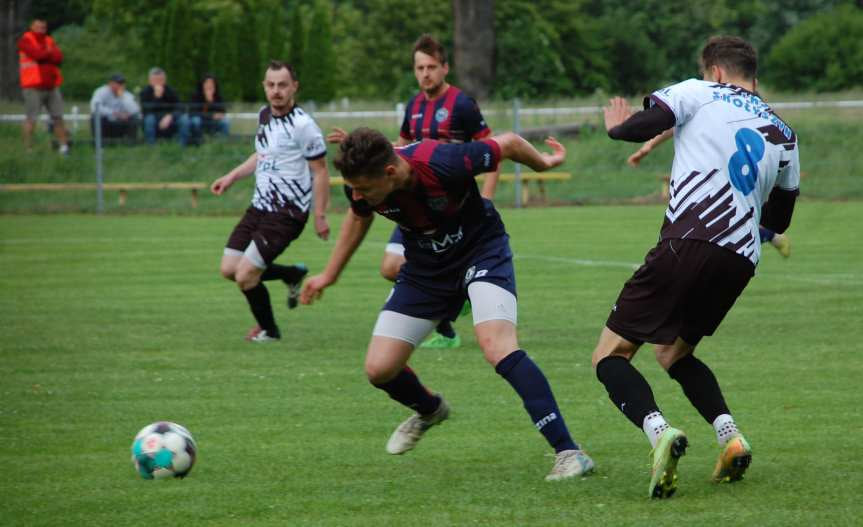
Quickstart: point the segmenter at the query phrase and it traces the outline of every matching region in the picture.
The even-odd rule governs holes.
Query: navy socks
[[[517,350],[500,361],[496,367],[496,372],[509,382],[521,398],[525,408],[536,426],[556,452],[579,448],[570,435],[556,402],[548,381],[542,372],[523,350]]]
[[[382,384],[376,384],[372,383],[375,387],[384,391],[388,394],[390,398],[414,410],[421,415],[427,415],[433,413],[438,407],[441,401],[441,398],[430,393],[420,382],[417,376],[407,365],[396,377]]]

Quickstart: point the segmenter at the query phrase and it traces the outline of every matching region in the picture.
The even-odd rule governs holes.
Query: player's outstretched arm
[[[654,148],[673,137],[673,128],[666,130],[652,139],[646,142],[626,160],[628,164],[633,167],[637,167],[642,159],[648,155]]]
[[[551,153],[540,152],[529,142],[515,133],[509,132],[490,138],[500,146],[502,159],[508,159],[525,165],[537,172],[545,171],[560,165],[565,160],[566,150],[564,146],[551,136],[544,141],[552,149]]]
[[[253,153],[249,158],[233,169],[227,174],[219,178],[212,183],[210,189],[213,194],[220,195],[223,193],[237,180],[250,175],[255,171],[257,163],[257,153]]]
[[[328,208],[330,195],[329,186],[329,175],[325,157],[320,159],[309,161],[309,167],[313,175],[314,213],[314,220],[315,230],[319,238],[327,241],[330,231],[326,216],[326,212]]]
[[[338,144],[342,143],[348,134],[345,130],[337,127],[333,127],[332,131],[326,136],[326,141],[329,143]]]
[[[372,223],[373,216],[364,217],[356,214],[349,208],[340,231],[338,239],[323,272],[314,276],[307,280],[301,293],[300,300],[302,304],[310,304],[321,297],[325,288],[335,283],[350,259],[364,238]]]
[[[659,105],[655,105],[646,110],[633,113],[632,109],[622,97],[613,97],[604,109],[605,125],[610,139],[642,143],[650,140],[676,125],[675,115],[667,108]]]

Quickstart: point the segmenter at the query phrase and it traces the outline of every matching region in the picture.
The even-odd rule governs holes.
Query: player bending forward
[[[376,323],[366,356],[365,371],[371,383],[396,401],[417,412],[396,428],[385,447],[390,454],[401,454],[413,449],[427,430],[448,418],[449,406],[442,396],[428,391],[407,363],[416,345],[443,319],[455,315],[469,296],[476,337],[487,361],[509,382],[521,398],[532,421],[555,451],[556,459],[547,481],[588,474],[595,467],[592,459],[572,440],[545,376],[518,343],[516,330],[517,312],[515,277],[507,232],[491,201],[481,198],[474,176],[496,169],[501,159],[510,159],[542,172],[563,163],[565,148],[551,137],[546,141],[553,153],[541,153],[521,137],[511,133],[465,144],[447,144],[428,139],[396,150],[382,133],[363,127],[352,132],[341,144],[335,164],[346,180],[345,192],[351,202],[336,245],[323,272],[307,280],[300,301],[311,304],[329,286],[334,284],[370,227],[375,212],[399,224],[403,230],[406,261]]]
[[[592,358],[596,373],[614,403],[636,427],[644,431],[654,451],[649,496],[660,498],[672,496],[677,486],[676,464],[689,443],[683,431],[670,427],[660,411],[647,381],[629,362],[644,342],[653,343],[657,361],[682,388],[686,397],[715,431],[721,450],[712,478],[719,483],[740,480],[751,460],[751,448],[738,429],[712,370],[693,354],[702,337],[712,335],[754,273],[760,254],[759,223],[781,234],[789,226],[798,190],[800,172],[797,136],[756,94],[757,56],[751,45],[738,37],[716,37],[709,40],[702,52],[703,80],[691,79],[654,92],[646,102],[647,109],[633,115],[623,99],[614,98],[604,114],[610,138],[642,143],[673,127],[675,152],[670,181],[671,196],[657,245],[648,252],[644,263],[625,284],[602,331]]]

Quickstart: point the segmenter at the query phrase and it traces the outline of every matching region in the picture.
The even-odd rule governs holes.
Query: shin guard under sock
[[[556,402],[548,381],[542,372],[523,350],[517,350],[506,357],[497,364],[496,372],[509,382],[521,398],[525,408],[537,428],[556,452],[579,448],[570,435]]]

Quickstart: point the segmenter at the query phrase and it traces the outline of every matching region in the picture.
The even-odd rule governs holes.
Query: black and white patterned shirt
[[[760,241],[758,231],[762,206],[775,186],[784,190],[797,190],[800,180],[799,154],[796,134],[756,94],[732,85],[691,79],[655,92],[650,96],[650,103],[660,105],[675,115],[674,148],[675,152],[670,183],[670,199],[661,233],[663,239],[679,238],[705,240],[735,251],[757,264],[760,256]]]
[[[259,124],[254,142],[258,156],[255,174],[255,190],[251,205],[260,210],[274,212],[287,207],[294,207],[305,213],[309,211],[312,199],[312,183],[308,161],[319,159],[325,156],[327,151],[325,142],[320,129],[313,119],[298,106],[293,106],[289,112],[281,117],[273,115],[268,105],[259,112]]]

